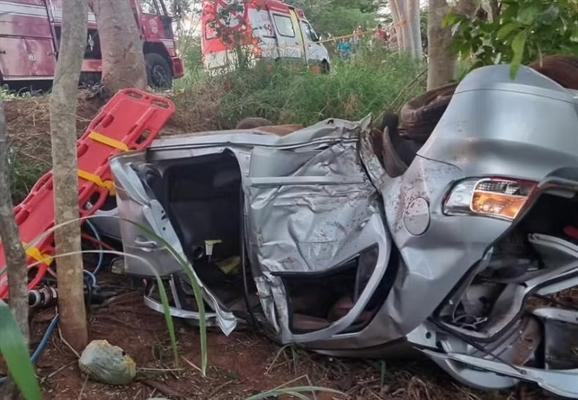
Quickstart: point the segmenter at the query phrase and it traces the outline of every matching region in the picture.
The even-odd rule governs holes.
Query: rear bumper
[[[178,57],[173,57],[171,58],[173,73],[173,78],[180,78],[184,76],[184,63],[182,58]]]

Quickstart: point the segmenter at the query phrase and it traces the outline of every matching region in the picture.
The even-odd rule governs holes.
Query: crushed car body
[[[508,66],[489,66],[472,71],[458,86],[445,113],[424,145],[412,143],[409,163],[398,152],[410,141],[390,126],[384,130],[381,149],[375,149],[368,118],[358,122],[330,119],[281,137],[252,130],[227,131],[159,138],[146,151],[130,152],[111,158],[119,217],[136,223],[120,222],[120,234],[126,254],[124,273],[151,280],[144,300],[151,308],[162,311],[153,279],[156,273],[166,279],[173,298],[172,315],[198,323],[200,316],[185,269],[194,276],[207,306],[205,321],[229,335],[238,324],[250,324],[280,343],[297,343],[317,352],[334,356],[389,357],[421,352],[462,383],[482,389],[506,389],[522,381],[534,382],[552,393],[578,399],[578,310],[562,297],[578,284],[578,94],[523,66],[512,82]]]

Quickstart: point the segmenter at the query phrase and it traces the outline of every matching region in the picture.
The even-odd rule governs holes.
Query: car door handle
[[[6,54],[6,51],[4,50],[0,50],[0,54]]]

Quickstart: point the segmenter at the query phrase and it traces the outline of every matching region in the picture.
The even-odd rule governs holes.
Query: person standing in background
[[[358,26],[353,32],[352,39],[352,43],[354,46],[358,45],[361,39],[361,37],[363,34],[363,33],[360,26]]]
[[[386,44],[388,40],[388,36],[386,31],[384,30],[382,25],[378,24],[374,34],[374,39],[376,44],[382,46]]]
[[[339,53],[342,60],[344,60],[348,59],[351,53],[352,49],[352,45],[350,41],[343,38],[340,38],[337,44],[337,49]]]

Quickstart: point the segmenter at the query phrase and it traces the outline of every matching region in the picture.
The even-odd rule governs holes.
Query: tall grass
[[[240,119],[249,116],[264,117],[281,124],[299,123],[309,125],[327,118],[360,119],[370,113],[379,114],[387,107],[398,108],[408,99],[425,90],[425,79],[419,80],[398,99],[398,94],[404,89],[425,69],[425,65],[404,55],[389,52],[384,49],[372,49],[362,46],[348,61],[335,60],[329,74],[321,74],[302,68],[298,71],[284,63],[264,62],[251,69],[239,70],[220,76],[203,76],[197,81],[173,97],[178,109],[173,121],[187,131],[197,131],[233,128]]]

